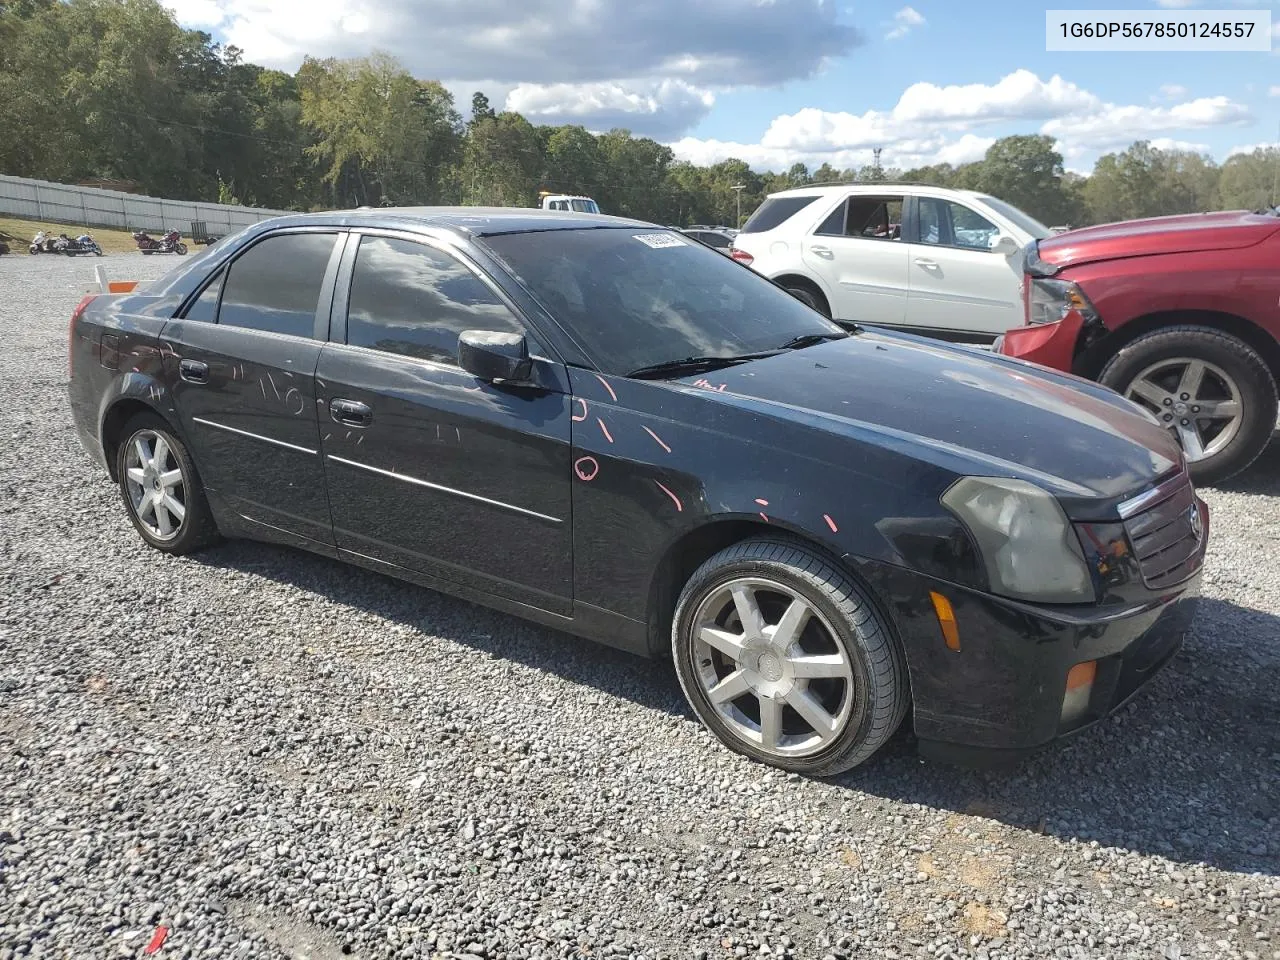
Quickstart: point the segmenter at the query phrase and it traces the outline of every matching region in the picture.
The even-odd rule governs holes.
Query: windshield
[[[1052,231],[1048,227],[1018,208],[999,199],[989,196],[983,196],[983,200],[987,205],[1010,221],[1016,226],[1030,235],[1034,239],[1043,239],[1049,236]]]
[[[599,209],[593,200],[575,200],[571,201],[573,211],[578,212],[599,213]]]
[[[556,230],[494,236],[484,240],[557,321],[580,342],[600,370],[617,375],[650,366],[692,357],[726,357],[775,349],[800,336],[842,335],[842,329],[759,275],[698,242],[671,231],[641,231],[632,227],[620,229]]]

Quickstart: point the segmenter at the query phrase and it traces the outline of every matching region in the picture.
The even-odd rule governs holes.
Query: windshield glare
[[[1048,227],[1018,208],[999,199],[989,196],[984,196],[983,201],[995,211],[1014,223],[1019,228],[1029,234],[1034,239],[1043,239],[1049,236],[1051,232]]]
[[[841,334],[843,330],[769,281],[702,244],[673,232],[629,228],[618,229],[556,230],[494,236],[485,241],[553,317],[575,337],[602,371],[617,375],[653,365],[695,357],[726,357],[775,349],[799,336]]]

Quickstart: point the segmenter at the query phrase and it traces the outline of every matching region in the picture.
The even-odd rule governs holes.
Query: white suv
[[[1026,244],[1049,235],[1050,229],[1011,205],[985,194],[923,185],[866,183],[801,188],[768,195],[735,239],[731,255],[834,319],[900,328],[954,340],[989,341],[1022,322],[1020,253]]]

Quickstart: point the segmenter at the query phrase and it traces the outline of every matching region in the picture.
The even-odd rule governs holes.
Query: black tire
[[[151,255],[154,251],[151,249],[144,248],[139,251],[144,255]]]
[[[825,299],[819,291],[805,284],[794,282],[783,284],[783,289],[795,298],[830,319],[831,311]]]
[[[1140,337],[1123,348],[1104,366],[1098,381],[1125,396],[1141,372],[1155,364],[1185,358],[1209,363],[1217,367],[1234,381],[1240,396],[1241,421],[1234,437],[1218,452],[1187,463],[1192,479],[1198,485],[1218,484],[1245,470],[1266,448],[1275,430],[1279,402],[1275,378],[1263,358],[1249,345],[1235,337],[1213,328],[1198,326],[1178,326],[1158,330]]]
[[[699,567],[683,587],[672,623],[672,653],[677,675],[687,700],[700,720],[728,747],[755,760],[792,772],[819,777],[832,776],[865,762],[889,740],[901,723],[909,703],[906,668],[900,648],[888,624],[868,592],[847,573],[804,544],[786,538],[747,540],[722,550]],[[850,695],[854,698],[842,728],[835,729],[829,742],[805,756],[782,756],[762,750],[739,735],[713,705],[706,691],[704,674],[712,661],[700,658],[694,638],[695,620],[700,608],[732,582],[745,578],[780,584],[795,593],[822,619],[822,635],[841,647],[852,673]]]
[[[178,555],[188,554],[216,542],[219,535],[195,466],[185,446],[164,419],[154,414],[140,413],[131,418],[124,426],[116,456],[116,466],[118,485],[128,516],[139,534],[148,545],[163,552]],[[172,461],[181,472],[182,498],[185,512],[174,534],[169,537],[158,536],[139,515],[128,473],[131,449],[138,438],[145,440],[157,436],[162,437],[172,456]]]
[[[185,256],[187,254],[188,250],[186,245],[182,243],[178,243],[175,247],[176,253],[181,256]]]

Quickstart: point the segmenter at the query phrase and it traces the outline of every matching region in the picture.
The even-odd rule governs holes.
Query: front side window
[[[992,243],[999,233],[998,228],[988,220],[967,207],[954,202],[933,198],[920,198],[918,203],[920,236],[919,242],[932,245],[949,246],[973,250],[990,251]]]
[[[558,230],[492,236],[484,240],[557,321],[576,339],[603,371],[624,376],[643,367],[694,357],[732,356],[774,349],[800,336],[842,336],[842,329],[768,280],[698,242],[673,231],[629,227],[621,228]]]
[[[337,235],[329,233],[302,233],[272,236],[254,245],[230,265],[218,313],[218,322],[223,325],[309,338],[314,336],[315,321],[324,277]]]
[[[456,364],[458,335],[466,330],[524,333],[523,327],[511,311],[490,288],[458,259],[438,249],[404,239],[366,236],[361,239],[351,284],[347,323],[347,344],[443,363]]]

